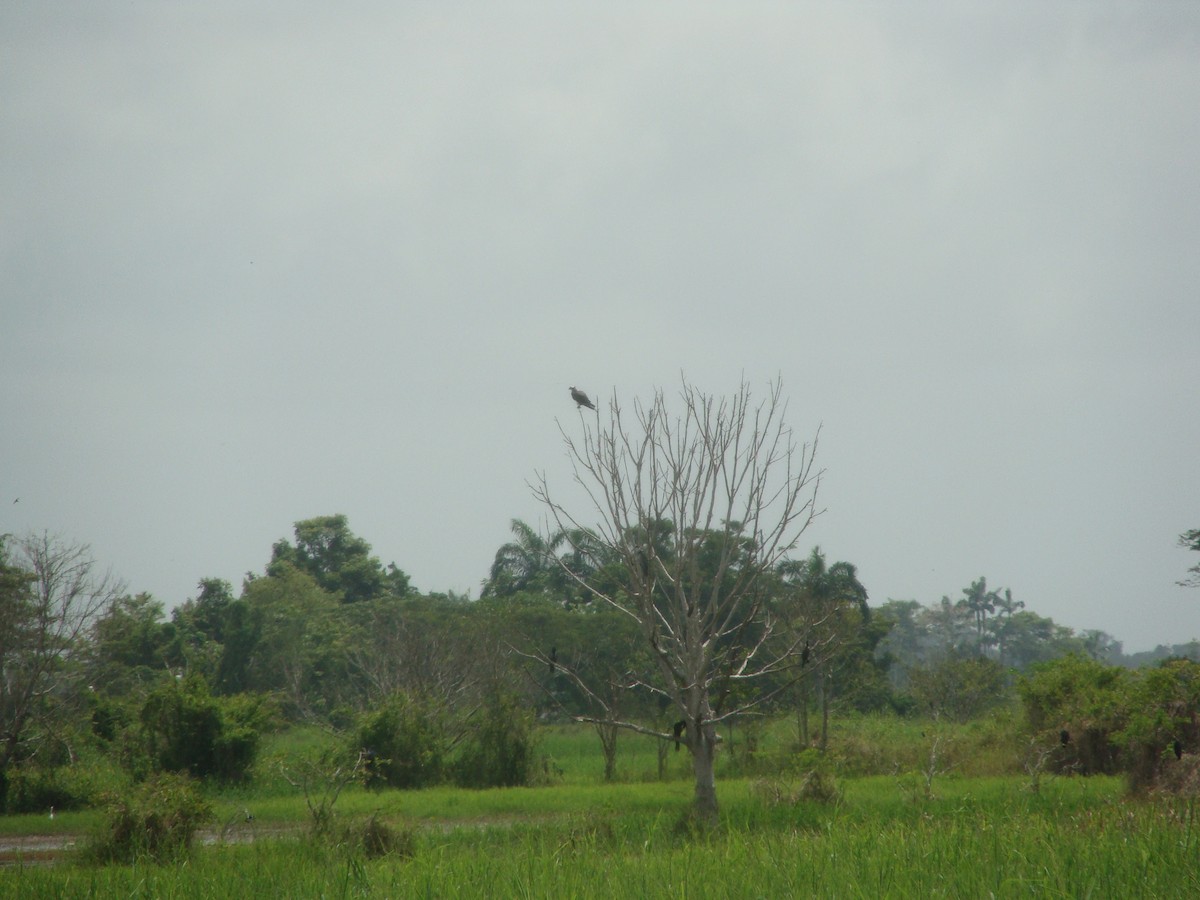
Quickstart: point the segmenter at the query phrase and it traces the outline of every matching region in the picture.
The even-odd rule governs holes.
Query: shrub
[[[463,747],[453,765],[454,780],[461,786],[479,788],[527,785],[535,769],[533,717],[530,711],[524,707],[512,695],[494,694],[470,723],[471,728],[463,742]]]
[[[126,863],[145,858],[160,862],[175,860],[183,856],[190,850],[196,831],[213,816],[211,809],[190,779],[183,775],[161,774],[152,777],[131,792],[108,796],[102,823],[82,852],[86,861],[101,863]]]
[[[1174,744],[1179,741],[1180,753],[1184,747],[1195,753],[1200,734],[1197,712],[1200,708],[1200,664],[1187,659],[1168,659],[1155,668],[1140,670],[1130,686],[1125,699],[1127,708],[1124,727],[1112,734],[1114,741],[1124,745],[1127,755],[1127,770],[1131,791],[1142,791],[1154,787],[1158,782],[1167,762],[1175,764]]]
[[[410,858],[414,856],[416,851],[416,838],[415,831],[409,828],[396,828],[379,819],[377,815],[372,815],[369,819],[357,826],[348,828],[345,834],[346,843],[350,846],[359,849],[368,858],[377,858],[387,856]]]
[[[72,754],[73,762],[53,765],[46,764],[41,755],[10,768],[7,774],[8,788],[5,802],[0,808],[0,813],[46,813],[52,808],[60,812],[88,807],[107,791],[116,790],[128,780],[113,760],[82,740]]]
[[[363,771],[364,783],[369,787],[417,788],[438,783],[444,778],[447,741],[445,717],[434,704],[419,697],[400,692],[391,696],[380,708],[364,717],[356,734],[357,748],[365,754]]]
[[[1020,683],[1020,692],[1034,734],[1061,735],[1056,767],[1088,773],[1126,771],[1131,790],[1142,791],[1156,786],[1167,762],[1174,763],[1174,743],[1193,750],[1200,741],[1200,724],[1196,710],[1200,708],[1200,664],[1186,659],[1169,659],[1157,667],[1132,672],[1073,655],[1038,667]]]
[[[936,718],[943,715],[955,721],[965,722],[1002,703],[1009,694],[1004,671],[998,663],[986,658],[952,656],[936,664],[928,666],[915,666],[909,670],[910,691],[921,707]]]
[[[243,696],[221,698],[213,697],[204,678],[190,675],[184,682],[172,681],[161,686],[148,696],[141,710],[141,738],[151,765],[156,769],[171,772],[184,772],[196,778],[212,777],[224,781],[238,781],[246,778],[258,751],[259,733],[266,716],[262,699]]]
[[[8,788],[5,800],[5,812],[9,814],[44,812],[53,808],[61,811],[86,806],[90,797],[78,789],[83,786],[77,783],[73,784],[64,779],[60,767],[48,768],[37,766],[18,766],[8,772]]]

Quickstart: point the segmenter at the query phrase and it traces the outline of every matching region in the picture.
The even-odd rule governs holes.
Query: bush
[[[535,770],[533,720],[531,712],[510,695],[496,694],[484,706],[472,723],[473,727],[463,742],[463,748],[453,765],[454,781],[461,786],[479,788],[528,785]]]
[[[407,828],[396,829],[374,815],[362,824],[347,829],[345,835],[347,845],[359,849],[368,858],[377,858],[387,856],[410,858],[414,856],[416,851],[416,832]]]
[[[1129,785],[1134,792],[1155,788],[1168,763],[1176,764],[1174,749],[1177,741],[1181,754],[1185,747],[1193,754],[1200,739],[1200,726],[1196,710],[1200,709],[1200,664],[1186,659],[1168,659],[1155,668],[1140,670],[1127,693],[1125,723],[1123,728],[1113,734],[1114,741],[1123,744],[1126,749]]]
[[[129,780],[113,760],[82,741],[72,763],[51,765],[43,764],[41,755],[11,768],[7,772],[8,789],[4,804],[0,806],[0,813],[18,814],[25,813],[48,813],[52,808],[60,812],[89,807],[107,791],[114,791]]]
[[[394,694],[377,710],[364,717],[356,735],[357,747],[365,756],[363,769],[364,783],[369,787],[417,788],[438,783],[444,778],[447,741],[445,716],[429,701],[402,692]]]
[[[1033,733],[1060,741],[1055,768],[1088,774],[1126,772],[1131,790],[1140,791],[1155,787],[1168,763],[1174,763],[1174,742],[1193,750],[1200,741],[1200,728],[1196,711],[1200,706],[1200,664],[1186,659],[1171,659],[1154,668],[1130,671],[1073,655],[1039,666],[1018,686]]]
[[[46,768],[39,766],[20,766],[8,771],[8,786],[4,812],[11,814],[46,812],[53,808],[60,811],[85,807],[90,798],[84,785],[64,779],[61,768]]]
[[[152,777],[131,792],[108,797],[101,825],[83,851],[84,860],[99,863],[127,863],[144,858],[159,862],[171,861],[186,855],[200,826],[212,818],[212,810],[200,795],[191,779],[181,775],[162,774]]]
[[[257,754],[259,743],[259,728],[263,726],[267,715],[262,699],[243,695],[226,698],[213,697],[202,676],[189,676],[184,682],[172,681],[161,686],[148,696],[141,710],[141,738],[152,768],[169,772],[183,772],[197,778],[211,777],[228,782],[245,780]]]
[[[921,707],[935,718],[943,715],[957,722],[965,722],[1004,702],[1008,695],[1005,672],[996,661],[985,658],[952,656],[936,664],[928,666],[915,666],[909,670],[910,691]]]

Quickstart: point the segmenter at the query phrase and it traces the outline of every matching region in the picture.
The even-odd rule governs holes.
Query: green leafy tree
[[[88,650],[88,680],[93,689],[116,695],[126,695],[138,685],[146,685],[158,679],[169,666],[169,658],[176,631],[174,624],[164,621],[164,606],[146,593],[118,598],[93,624]]]
[[[247,689],[244,675],[245,663],[253,653],[253,642],[248,644],[239,632],[245,617],[245,609],[239,610],[229,582],[219,578],[204,578],[199,581],[197,596],[175,607],[171,614],[173,630],[172,641],[165,654],[175,669],[203,675],[219,693],[235,693]]]
[[[497,690],[489,696],[470,719],[452,764],[454,779],[461,786],[475,788],[522,786],[530,782],[535,766],[536,736],[533,729],[533,718],[527,704],[517,695]]]
[[[1011,627],[1014,615],[1025,608],[1025,602],[1014,600],[1010,589],[1005,589],[1003,595],[997,594],[994,603],[996,615],[988,621],[987,626],[990,638],[989,643],[997,648],[998,661],[1003,668],[1009,661],[1008,649],[1011,638]]]
[[[562,530],[545,538],[523,520],[515,519],[510,523],[514,539],[498,549],[481,594],[482,598],[509,597],[519,593],[537,593],[546,595],[567,606],[588,604],[591,594],[581,585],[595,573],[599,563],[598,556],[602,551],[590,534],[581,529]]]
[[[322,589],[339,597],[343,602],[354,603],[388,594],[399,597],[410,591],[408,576],[392,563],[386,569],[371,552],[370,544],[351,532],[345,515],[330,515],[299,521],[294,524],[295,545],[283,539],[274,545],[267,575],[275,575],[283,566],[290,565],[310,575]]]
[[[801,647],[799,679],[796,684],[798,721],[801,743],[809,743],[808,710],[811,690],[815,685],[821,716],[820,748],[827,746],[829,713],[836,680],[860,667],[862,641],[871,622],[867,591],[860,581],[854,564],[842,561],[829,565],[819,547],[815,547],[803,561],[784,560],[775,568],[781,585],[774,607],[784,627],[783,636],[787,644]]]
[[[1070,653],[1083,653],[1086,649],[1084,641],[1077,637],[1070,627],[1059,625],[1049,618],[1041,616],[1029,610],[1022,610],[1007,618],[1005,624],[1005,656],[1009,665],[1019,670],[1024,670],[1037,663],[1054,659]]]
[[[245,677],[248,688],[259,691],[278,691],[287,699],[289,715],[302,718],[321,717],[341,703],[349,690],[348,661],[344,643],[350,625],[338,596],[322,588],[310,574],[287,563],[273,564],[271,576],[249,580],[240,599],[245,602],[247,634],[254,637],[252,656],[246,662]]]

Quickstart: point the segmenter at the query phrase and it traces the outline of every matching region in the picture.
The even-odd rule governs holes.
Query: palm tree
[[[482,592],[483,597],[504,597],[522,591],[548,588],[554,574],[561,570],[558,561],[558,551],[566,539],[566,535],[561,531],[547,539],[538,534],[531,526],[519,519],[512,519],[510,528],[516,540],[504,544],[497,551],[489,575]]]
[[[976,633],[976,653],[983,657],[985,644],[990,643],[986,636],[987,615],[994,612],[1000,600],[998,591],[988,591],[985,577],[981,577],[962,591],[965,597],[957,602],[956,607],[970,613],[973,619]]]
[[[830,685],[838,653],[850,645],[870,619],[867,591],[858,579],[856,567],[850,563],[841,561],[828,565],[819,547],[815,547],[805,561],[784,561],[775,570],[791,593],[793,631],[799,629],[797,644],[801,648],[801,665],[818,673],[818,686],[822,715],[821,748],[827,744]],[[801,693],[799,708],[801,740],[807,744],[808,734],[807,714],[808,690],[806,671],[800,683]]]

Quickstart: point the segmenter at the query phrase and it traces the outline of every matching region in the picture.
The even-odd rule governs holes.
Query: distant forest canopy
[[[368,542],[353,533],[345,515],[328,515],[295,522],[292,539],[275,542],[263,575],[247,574],[237,596],[223,579],[202,578],[197,595],[174,608],[167,621],[162,604],[144,593],[121,600],[107,618],[120,634],[141,634],[142,647],[125,655],[126,662],[200,669],[218,690],[277,689],[289,684],[299,702],[305,678],[296,669],[306,657],[327,682],[337,651],[359,658],[386,648],[355,647],[349,634],[371,634],[370,621],[401,607],[443,617],[447,628],[458,613],[503,608],[542,611],[522,623],[520,639],[535,647],[547,643],[538,630],[550,629],[556,613],[603,614],[583,581],[604,586],[613,565],[584,531],[544,535],[523,521],[512,520],[512,540],[499,547],[477,602],[457,593],[420,593],[395,563],[382,564]],[[797,572],[805,590],[843,592],[851,604],[860,604],[862,623],[855,652],[861,660],[869,649],[872,670],[886,674],[894,689],[906,686],[908,670],[952,657],[981,657],[1018,672],[1033,664],[1075,652],[1111,664],[1138,668],[1173,656],[1200,660],[1200,643],[1196,640],[1126,655],[1119,640],[1101,630],[1076,631],[1032,611],[1008,589],[991,587],[983,577],[932,604],[893,599],[868,607],[866,588],[859,584],[854,566],[845,562],[827,563],[818,547],[805,560],[783,563],[776,586],[781,595],[795,589]],[[852,577],[837,583],[848,568]]]
[[[438,631],[478,628],[485,612],[508,611],[505,617],[521,633],[509,635],[512,646],[544,655],[554,642],[553,629],[583,630],[606,621],[612,611],[595,601],[583,581],[605,587],[618,580],[613,565],[584,531],[545,535],[519,519],[511,522],[512,540],[499,547],[477,602],[460,593],[419,593],[396,563],[382,564],[367,541],[352,533],[346,515],[330,515],[295,522],[292,539],[276,541],[262,575],[247,574],[238,594],[221,578],[202,578],[197,596],[174,608],[167,621],[162,604],[144,593],[119,601],[98,633],[141,642],[115,655],[124,664],[177,667],[203,672],[217,691],[284,690],[302,707],[323,693],[317,705],[328,713],[356,691],[330,689],[338,680],[385,679],[380,673],[367,673],[366,660],[402,649],[378,644],[401,618],[438,619]],[[991,587],[984,577],[932,604],[897,599],[872,607],[852,563],[828,562],[816,547],[806,559],[782,564],[774,585],[780,596],[799,591],[828,604],[858,607],[852,624],[845,617],[818,637],[829,646],[829,667],[856,672],[859,684],[866,670],[886,679],[892,690],[906,690],[909,671],[950,658],[986,658],[1009,670],[1024,671],[1029,665],[1075,652],[1112,665],[1143,666],[1175,655],[1200,660],[1198,640],[1127,655],[1118,639],[1100,630],[1075,631],[1031,610],[1008,589]],[[563,636],[559,653],[569,653],[570,636]]]

